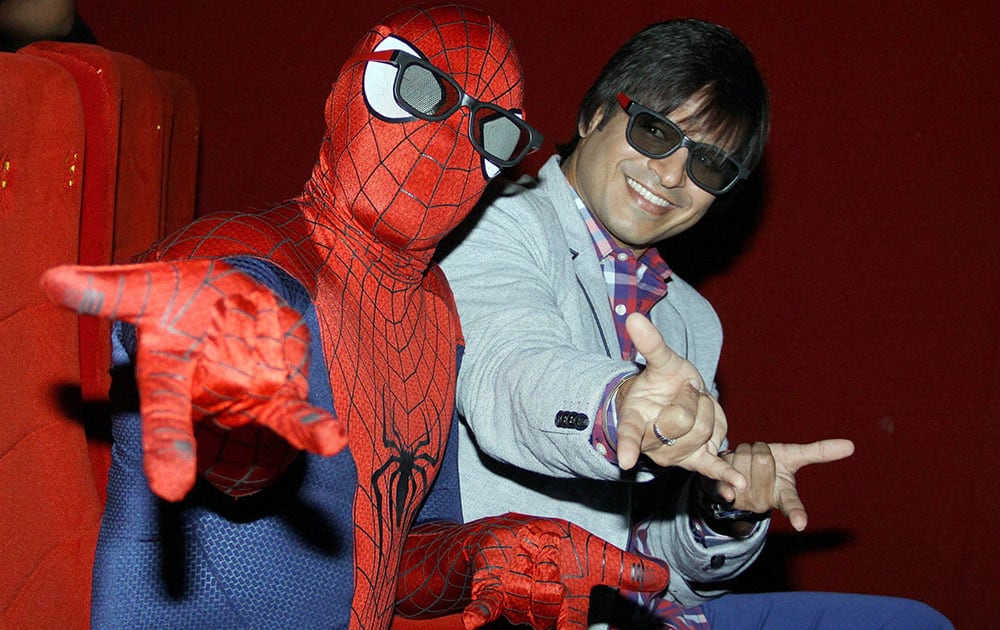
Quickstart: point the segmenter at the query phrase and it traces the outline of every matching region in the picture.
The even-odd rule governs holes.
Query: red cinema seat
[[[72,43],[37,42],[19,50],[17,54],[44,58],[62,65],[75,79],[83,105],[86,133],[86,143],[83,165],[84,181],[80,228],[79,263],[83,265],[103,265],[111,263],[113,247],[122,90],[120,74],[111,52],[98,46]],[[80,382],[84,401],[98,401],[107,399],[110,382],[110,323],[94,318],[79,318],[80,340]]]
[[[121,116],[114,216],[114,232],[112,252],[112,263],[123,264],[131,262],[136,255],[148,249],[160,236],[160,232],[164,162],[164,101],[159,82],[152,68],[137,58],[118,52],[111,52],[121,80]]]
[[[0,396],[4,402],[4,416],[0,426],[0,588],[0,628],[88,628],[91,570],[102,507],[92,474],[84,427],[78,418],[80,369],[77,316],[48,302],[38,287],[38,277],[48,267],[78,261],[83,169],[85,165],[84,115],[75,81],[63,67],[44,58],[0,52],[0,74],[5,82],[0,94],[0,244],[4,254],[0,261],[0,350],[3,354]]]
[[[18,53],[49,59],[65,67],[76,80],[83,102],[86,130],[85,178],[79,264],[92,265],[128,262],[159,239],[162,210],[164,159],[164,108],[160,84],[152,68],[137,58],[90,44],[51,42],[38,42],[21,49]],[[81,317],[81,384],[85,400],[105,400],[108,395],[110,355],[108,323]]]
[[[164,157],[164,99],[158,78],[149,66],[135,57],[88,44],[39,42],[21,49],[18,53],[52,60],[66,68],[77,82],[85,113],[86,141],[83,208],[80,229],[80,265],[126,263],[159,239],[163,213]],[[107,321],[86,317],[80,319],[80,384],[84,401],[106,402],[110,385],[110,325]],[[91,413],[91,455],[99,492],[104,496],[110,457],[108,417]]]
[[[37,286],[39,274],[58,264],[104,265],[127,262],[154,243],[174,221],[177,227],[193,218],[198,136],[197,107],[193,87],[181,76],[157,72],[134,57],[86,44],[39,42],[0,57],[0,75],[6,80],[0,95],[0,236],[3,247],[0,340],[4,355],[3,393],[8,414],[0,429],[0,504],[6,513],[0,520],[0,628],[88,628],[91,573],[110,460],[109,424],[105,409],[110,383],[110,323],[80,316],[48,303]]]
[[[193,221],[196,215],[197,166],[199,140],[199,125],[198,106],[195,87],[186,77],[173,72],[157,70],[156,74],[164,100],[164,117],[165,123],[163,199],[160,232],[160,238],[169,235]]]

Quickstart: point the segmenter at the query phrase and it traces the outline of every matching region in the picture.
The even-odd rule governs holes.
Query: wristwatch
[[[732,521],[741,520],[751,520],[764,516],[751,511],[733,508],[732,503],[726,502],[714,502],[707,505],[713,519],[718,520],[728,520]]]
[[[762,514],[747,510],[733,509],[733,503],[724,500],[707,492],[702,483],[696,481],[698,505],[705,516],[717,521],[758,521],[767,518],[768,512]]]

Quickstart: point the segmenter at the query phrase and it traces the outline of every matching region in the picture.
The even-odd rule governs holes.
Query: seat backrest
[[[197,163],[200,127],[196,90],[192,82],[180,74],[168,71],[156,70],[165,104],[164,109],[165,133],[164,187],[160,239],[191,223],[196,214]]]
[[[130,262],[135,255],[147,249],[160,237],[164,211],[165,133],[164,95],[160,82],[152,68],[135,57],[95,45],[57,42],[39,42],[21,49],[18,53],[49,59],[63,66],[74,78],[82,98],[86,128],[83,207],[80,228],[80,265],[101,265]],[[107,400],[110,386],[110,322],[84,316],[80,321],[80,383],[83,399],[89,403],[101,403]],[[108,418],[91,413],[91,456],[100,494],[104,496],[110,452],[108,436]]]
[[[179,227],[193,218],[198,141],[197,106],[192,85],[179,75],[157,72],[134,57],[88,44],[37,42],[0,58],[0,75],[6,79],[0,97],[0,241],[5,256],[0,260],[0,349],[4,373],[0,387],[7,413],[0,427],[0,503],[6,514],[0,521],[0,628],[88,628],[91,574],[110,461],[110,423],[106,412],[110,380],[110,323],[96,318],[81,317],[47,302],[36,283],[43,270],[59,264],[103,265],[128,262],[164,235],[169,226]]]
[[[79,264],[84,265],[105,265],[111,262],[113,249],[121,114],[122,86],[118,66],[111,52],[95,45],[57,42],[36,42],[19,50],[17,54],[39,57],[53,61],[66,69],[76,82],[82,102],[86,129],[86,142],[83,164],[83,201],[81,210]],[[84,401],[106,401],[110,385],[110,323],[96,318],[82,317],[79,321],[80,347],[80,383]]]
[[[138,58],[119,52],[111,52],[112,57],[117,67],[122,89],[121,115],[114,215],[114,233],[112,249],[112,263],[128,264],[137,255],[147,250],[159,238],[162,209],[165,134],[164,99],[159,82],[152,68]]]
[[[0,238],[0,348],[0,398],[5,404],[0,430],[0,582],[0,628],[88,628],[91,570],[102,507],[92,474],[84,427],[78,416],[80,371],[77,316],[48,302],[37,285],[40,273],[51,266],[77,262],[85,159],[84,113],[74,78],[62,67],[49,60],[28,55],[0,52],[0,74],[5,80],[0,95]]]

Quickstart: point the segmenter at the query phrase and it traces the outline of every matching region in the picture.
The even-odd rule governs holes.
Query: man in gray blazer
[[[838,460],[854,452],[849,440],[826,440],[804,445],[755,443],[724,451],[727,425],[714,385],[722,338],[721,324],[710,304],[667,266],[654,245],[697,224],[718,196],[726,194],[750,173],[762,155],[770,120],[766,89],[747,48],[726,29],[690,19],[656,24],[638,33],[615,54],[581,103],[574,140],[541,168],[536,184],[511,185],[486,200],[452,251],[442,251],[442,265],[455,293],[467,346],[458,379],[457,406],[463,419],[459,453],[464,516],[467,520],[514,510],[569,519],[617,545],[660,559],[671,569],[670,586],[662,596],[639,604],[681,627],[741,627],[765,616],[789,627],[806,627],[825,618],[836,627],[866,627],[902,615],[907,627],[950,627],[934,610],[911,600],[821,594],[727,595],[710,585],[732,578],[749,566],[762,550],[772,508],[779,510],[801,531],[807,515],[795,489],[795,472],[804,465]]]

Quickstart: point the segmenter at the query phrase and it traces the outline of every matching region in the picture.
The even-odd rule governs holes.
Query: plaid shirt
[[[631,341],[626,333],[625,322],[627,315],[633,312],[648,314],[653,305],[667,294],[667,284],[671,274],[670,268],[655,248],[649,248],[638,260],[631,250],[617,246],[608,232],[597,221],[577,195],[576,200],[578,209],[594,242],[596,252],[608,286],[610,304],[613,313],[617,335],[621,346],[623,359],[644,362],[637,354]]]
[[[609,300],[622,353],[623,360],[644,364],[645,360],[635,349],[626,331],[625,320],[630,313],[638,312],[648,316],[653,305],[666,296],[671,270],[656,248],[650,248],[638,259],[631,250],[617,246],[611,236],[589,211],[580,198],[575,196],[577,208],[592,238],[607,283]],[[682,630],[706,630],[709,626],[700,606],[684,609],[666,598],[635,593],[623,593],[639,603],[637,618],[631,620],[630,626]],[[631,373],[624,373],[610,382],[605,392],[605,404],[599,408],[592,435],[592,445],[609,460],[617,465],[616,445],[617,441],[616,429],[617,421],[612,394],[622,379]],[[647,543],[648,523],[640,522],[632,525],[628,546],[629,551],[654,558]],[[692,532],[701,544],[710,547],[718,536],[695,517],[691,517]]]
[[[643,364],[645,360],[636,350],[626,331],[625,320],[630,313],[637,312],[648,315],[653,305],[667,294],[667,286],[671,273],[670,268],[655,248],[649,248],[638,260],[631,250],[617,246],[611,236],[589,211],[579,196],[575,196],[577,209],[591,236],[608,287],[609,305],[613,314],[617,336],[622,350],[621,359]],[[592,435],[593,446],[613,463],[618,464],[615,446],[617,442],[615,413],[610,396],[622,379],[631,373],[624,373],[609,383],[604,396],[606,403],[598,411]]]

